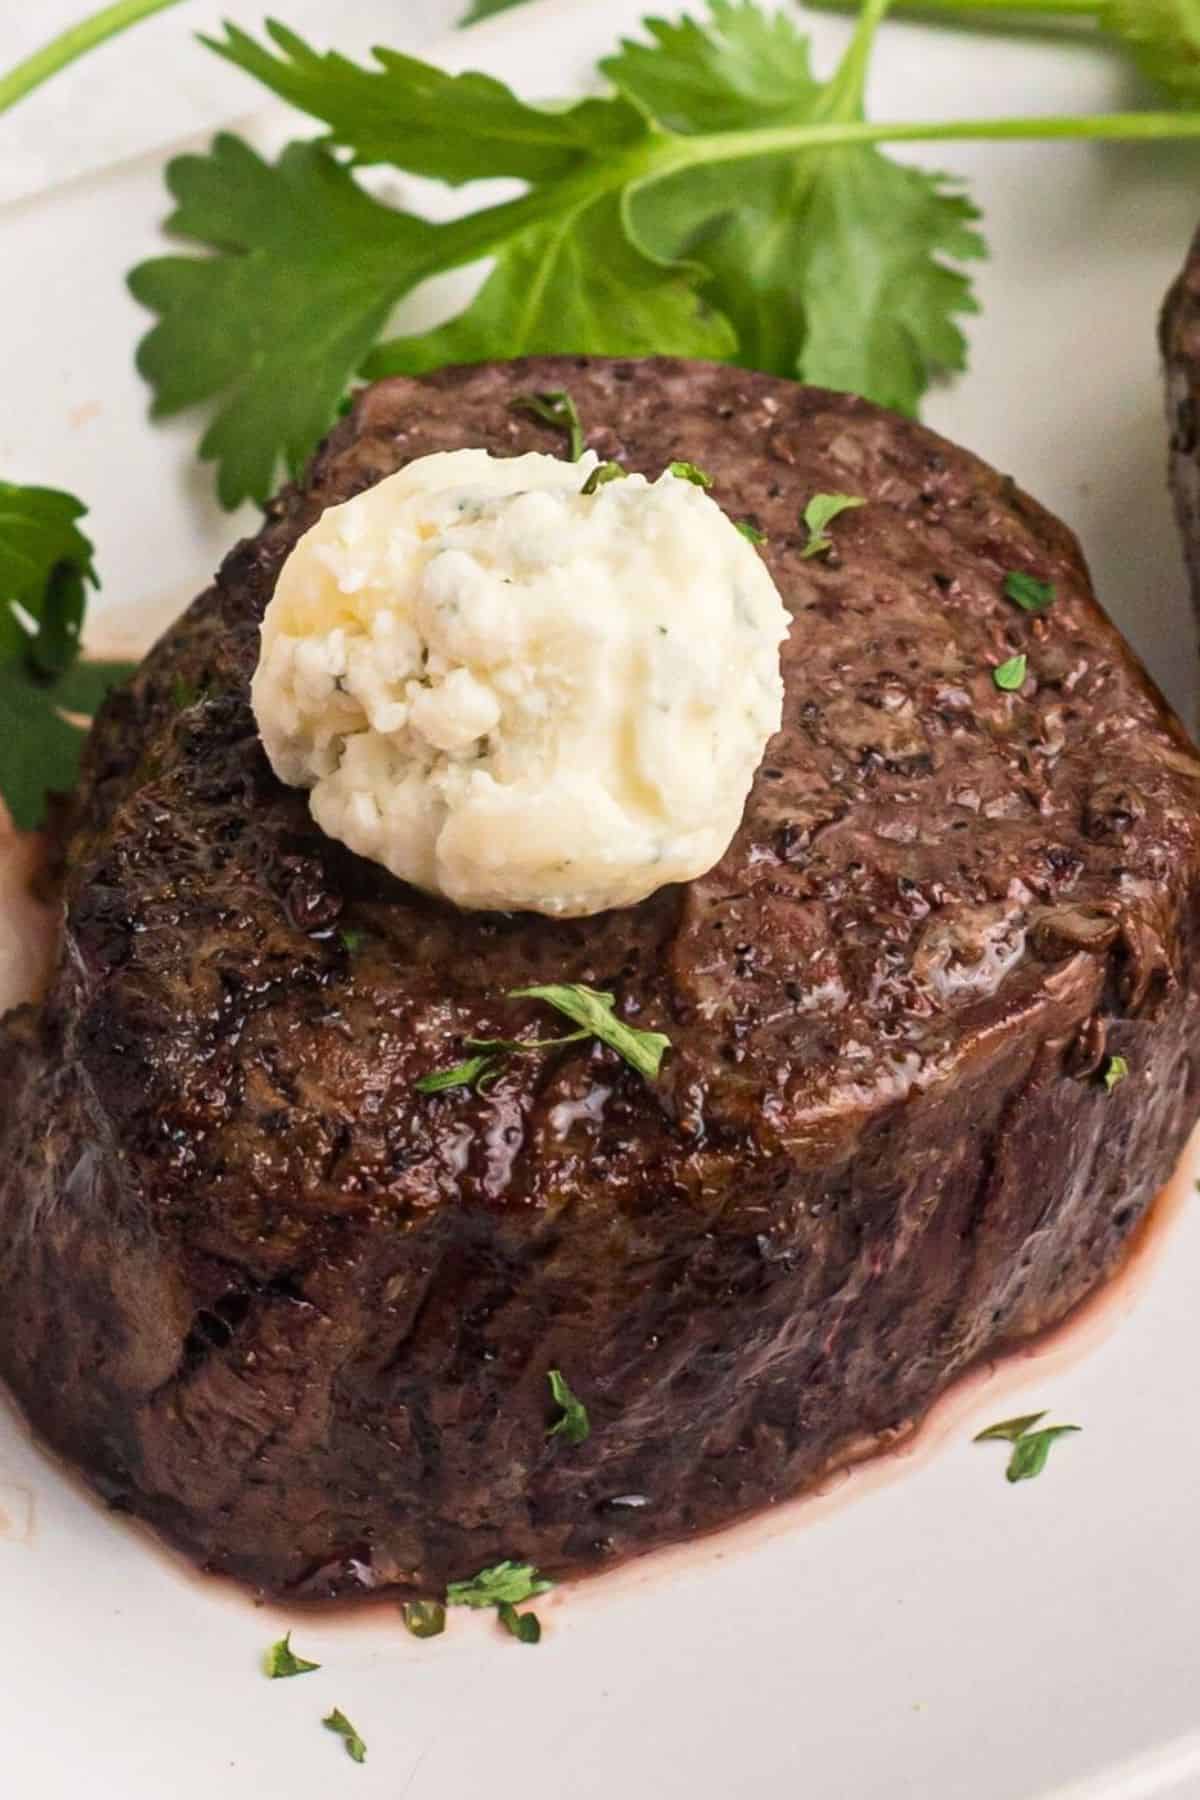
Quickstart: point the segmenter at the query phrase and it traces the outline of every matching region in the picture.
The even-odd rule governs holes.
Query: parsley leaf
[[[88,586],[97,586],[91,543],[77,526],[86,509],[75,497],[57,490],[0,483],[0,713],[8,728],[0,738],[0,792],[18,829],[31,829],[42,821],[47,792],[69,792],[75,784],[85,734],[65,714],[92,714],[108,688],[130,673],[131,664],[77,661]]]
[[[1046,1415],[1045,1410],[999,1422],[976,1435],[974,1443],[1003,1439],[1013,1447],[1006,1471],[1006,1479],[1011,1483],[1034,1478],[1045,1468],[1051,1446],[1060,1437],[1078,1432],[1081,1428],[1071,1425],[1035,1428]]]
[[[26,487],[0,482],[0,662],[25,655],[42,674],[57,675],[72,661],[77,647],[86,583],[97,587],[92,546],[77,525],[87,508],[71,494],[49,488]],[[23,622],[17,609],[23,611],[30,624]]]
[[[272,1645],[265,1654],[264,1667],[266,1675],[272,1679],[287,1678],[318,1670],[321,1665],[298,1656],[290,1649],[291,1631]]]
[[[1120,1055],[1113,1055],[1108,1058],[1103,1075],[1104,1084],[1107,1092],[1111,1093],[1129,1074],[1129,1066],[1126,1058]]]
[[[1006,1472],[1006,1479],[1011,1483],[1036,1478],[1045,1468],[1051,1446],[1061,1437],[1079,1432],[1080,1428],[1072,1425],[1045,1428],[1025,1434],[1016,1441]]]
[[[630,194],[630,226],[647,248],[666,258],[688,258],[703,267],[699,291],[734,325],[741,364],[848,390],[912,413],[934,372],[964,368],[967,348],[956,317],[976,310],[967,278],[951,266],[983,255],[976,210],[949,178],[893,162],[872,145],[836,145],[743,160],[702,161]],[[877,16],[864,19],[859,38],[833,82],[821,85],[812,75],[807,41],[784,13],[770,14],[742,0],[710,0],[711,22],[645,20],[651,44],[627,42],[601,65],[611,82],[661,126],[688,137],[862,120],[862,76]]]
[[[763,546],[767,541],[767,534],[748,520],[736,521],[736,529],[755,546]]]
[[[138,348],[138,368],[154,389],[153,417],[166,417],[204,401],[216,400],[217,410],[200,443],[200,457],[217,462],[218,498],[230,509],[248,498],[264,501],[274,486],[280,459],[295,472],[333,422],[339,399],[398,299],[429,271],[431,229],[425,222],[371,200],[320,145],[294,143],[271,165],[239,139],[223,132],[206,155],[177,156],[167,167],[167,182],[178,204],[166,228],[217,248],[207,257],[169,256],[142,263],[128,277],[133,296],[160,317]]]
[[[678,479],[683,480],[707,490],[713,487],[712,477],[693,463],[685,461],[673,461],[668,464],[667,472]]]
[[[445,1607],[441,1603],[422,1600],[404,1602],[402,1611],[406,1626],[412,1635],[421,1639],[428,1639],[442,1634],[445,1629]]]
[[[995,686],[1003,692],[1017,692],[1026,680],[1028,669],[1028,660],[1026,655],[1022,653],[1014,656],[994,667],[992,673]]]
[[[615,996],[578,984],[550,984],[509,991],[509,998],[541,999],[618,1052],[630,1065],[647,1080],[655,1079],[659,1073],[663,1055],[670,1047],[670,1038],[659,1032],[631,1027],[615,1015]]]
[[[535,1566],[506,1560],[482,1570],[467,1580],[449,1583],[445,1599],[448,1605],[461,1605],[479,1609],[507,1604],[515,1606],[554,1587],[553,1581],[538,1574]]]
[[[538,107],[523,102],[500,81],[480,73],[451,74],[408,55],[381,47],[371,52],[378,67],[363,67],[335,52],[317,53],[297,34],[275,21],[267,21],[265,30],[279,54],[228,22],[224,39],[201,39],[215,52],[254,77],[297,108],[326,123],[332,143],[352,152],[357,164],[390,163],[411,173],[457,184],[481,178],[506,176],[542,184],[584,172],[596,156],[618,151],[642,139],[645,130],[634,108],[621,101],[590,99],[562,107]]]
[[[581,199],[563,194],[549,221],[509,234],[498,248],[495,266],[469,307],[456,318],[425,333],[384,343],[368,358],[363,371],[371,377],[400,373],[419,374],[447,364],[568,351],[634,357],[658,354],[667,345],[673,355],[717,359],[731,356],[736,345],[727,320],[704,306],[695,291],[690,273],[641,248],[627,237],[619,193],[602,191],[597,198],[585,186]]]
[[[512,408],[567,433],[569,442],[569,460],[578,461],[584,453],[584,432],[578,411],[571,394],[563,389],[519,395],[511,403]]]
[[[586,1407],[578,1399],[560,1370],[552,1368],[548,1373],[548,1380],[554,1402],[562,1409],[561,1416],[546,1434],[551,1437],[560,1436],[570,1445],[577,1445],[585,1441],[590,1434],[590,1423]]]
[[[1037,614],[1047,609],[1053,602],[1056,596],[1054,584],[1042,580],[1023,571],[1011,571],[1006,574],[1003,585],[1003,594],[1028,613]]]
[[[803,522],[809,533],[808,541],[801,554],[803,558],[811,558],[828,553],[833,547],[833,539],[827,535],[827,527],[843,512],[859,508],[867,504],[864,499],[843,494],[817,493],[808,503],[803,514]]]
[[[347,1754],[354,1762],[361,1764],[365,1762],[367,1746],[354,1727],[340,1710],[335,1708],[321,1721],[326,1728],[342,1737]]]

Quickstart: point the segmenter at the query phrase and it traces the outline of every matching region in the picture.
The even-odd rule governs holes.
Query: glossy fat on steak
[[[99,1488],[209,1565],[273,1591],[320,1595],[392,1584],[431,1591],[508,1556],[561,1575],[690,1535],[806,1488],[827,1469],[906,1429],[969,1363],[1048,1327],[1105,1278],[1173,1165],[1197,1112],[1200,771],[1184,733],[1096,602],[1074,537],[1011,482],[928,430],[855,399],[710,364],[541,358],[389,381],[364,391],[312,465],[103,712],[90,740],[67,894],[65,948],[47,1004],[11,1018],[0,1063],[0,1368],[40,1432]],[[516,395],[563,387],[575,397],[592,448],[652,477],[677,457],[709,470],[720,505],[768,534],[764,552],[791,613],[784,728],[768,748],[738,837],[711,874],[627,910],[581,920],[457,913],[326,840],[267,767],[247,702],[262,613],[285,555],[321,510],[432,450],[563,451],[561,436],[513,410]],[[421,1097],[417,1079],[462,1057],[464,1040],[556,1027],[546,1009],[503,999],[517,985],[568,981],[612,990],[627,1020],[668,1033],[674,1046],[653,1086],[597,1043],[514,1061],[491,1091]],[[834,553],[805,560],[801,509],[818,490],[866,498],[833,526]],[[585,1444],[553,1438],[548,1370],[560,1368],[591,1413]],[[1013,569],[1055,584],[1054,606],[1033,618],[1002,593]],[[1030,666],[1019,694],[998,691],[992,667],[1021,652]],[[1108,1092],[1111,1056],[1130,1072]]]

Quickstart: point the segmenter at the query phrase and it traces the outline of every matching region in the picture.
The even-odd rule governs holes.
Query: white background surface
[[[0,119],[0,202],[178,138],[220,124],[257,105],[253,83],[233,67],[188,41],[198,30],[214,34],[224,18],[256,30],[265,16],[278,16],[303,35],[357,56],[379,41],[401,49],[417,49],[451,27],[469,8],[469,0],[279,0],[182,0],[81,59]],[[98,6],[97,0],[0,0],[0,67],[7,68]]]
[[[0,1735],[5,1800],[320,1800],[344,1792],[358,1800],[701,1800],[1067,1800],[1200,1798],[1200,1559],[1196,1548],[1200,1461],[1195,1392],[1200,1210],[1184,1210],[1140,1286],[1110,1304],[1103,1328],[951,1401],[925,1453],[776,1523],[546,1599],[544,1644],[529,1651],[472,1617],[430,1645],[408,1640],[390,1609],[365,1619],[281,1618],[183,1570],[85,1499],[0,1418]],[[928,417],[1011,471],[1081,530],[1105,601],[1182,708],[1193,705],[1195,658],[1167,498],[1153,314],[1200,211],[1200,160],[1195,152],[1012,148],[944,151],[938,161],[972,173],[992,243],[970,377],[933,399]],[[122,271],[157,245],[154,226],[165,210],[157,156],[0,211],[0,340],[5,348],[0,470],[64,485],[89,496],[112,622],[138,604],[174,605],[198,586],[234,533],[193,461],[195,422],[151,431],[129,355],[145,320],[121,288]],[[889,26],[878,61],[873,108],[879,114],[1087,109],[1127,97],[1108,59]],[[140,29],[102,73],[99,57],[67,79],[104,122],[106,154],[127,154],[134,87],[170,97],[162,137],[245,110],[255,91],[198,49],[180,50],[184,21],[226,12],[252,23],[256,8],[193,4]],[[448,48],[540,94],[563,92],[643,9],[635,0],[567,1],[502,18]],[[1038,1482],[1008,1487],[1002,1447],[971,1447],[969,1433],[997,1416],[1046,1406],[1083,1426]],[[321,13],[344,48],[375,35],[384,13],[414,42],[420,4],[301,5],[279,7],[302,27]],[[320,1674],[269,1685],[255,1672],[258,1653],[289,1622]],[[15,133],[42,175],[50,93],[0,123],[0,169],[9,165]],[[336,1703],[369,1741],[369,1762],[356,1769],[317,1721]],[[835,21],[812,21],[823,53],[842,40]]]

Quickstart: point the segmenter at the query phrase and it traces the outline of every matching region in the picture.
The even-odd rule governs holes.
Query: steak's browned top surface
[[[212,1560],[274,1585],[348,1583],[372,1544],[376,1579],[424,1580],[522,1551],[565,1566],[714,1521],[794,1487],[862,1437],[897,1427],[975,1353],[1054,1319],[1109,1268],[1194,1116],[1195,886],[1200,856],[1200,772],[1182,732],[1094,601],[1073,537],[1010,482],[926,430],[854,400],[719,366],[542,359],[386,382],[364,392],[314,463],[101,717],[90,744],[70,888],[66,953],[48,1007],[10,1042],[8,1075],[24,1096],[0,1207],[0,1269],[16,1299],[0,1332],[0,1364],[44,1428],[105,1482]],[[466,914],[414,893],[323,837],[266,765],[247,702],[259,622],[284,556],[317,513],[422,454],[464,446],[561,452],[561,437],[511,408],[523,391],[569,389],[594,450],[653,476],[676,457],[706,468],[721,506],[767,533],[766,557],[792,616],[783,729],[767,750],[739,833],[719,867],[632,910],[573,921]],[[515,1061],[487,1094],[418,1095],[417,1078],[462,1057],[465,1037],[513,1036],[545,1015],[502,997],[514,986],[566,980],[613,990],[621,1014],[672,1039],[661,1081],[651,1086],[598,1044]],[[586,1393],[599,1429],[570,1459],[545,1441],[545,1370],[555,1365]],[[834,554],[806,560],[802,508],[818,490],[864,497],[833,526]],[[1010,570],[1054,583],[1055,604],[1031,618],[1002,593]],[[992,667],[1024,652],[1030,671],[1019,694],[998,691]],[[1133,1072],[1110,1096],[1098,1072],[1116,1048]]]
[[[101,724],[89,763],[103,807],[119,794],[119,815],[75,873],[76,929],[89,952],[114,965],[121,1003],[172,1018],[171,1040],[122,1043],[121,1075],[155,1140],[146,1148],[217,1191],[231,1160],[241,1190],[246,1102],[272,1128],[252,1156],[260,1198],[349,1208],[382,1198],[422,1206],[451,1191],[514,1204],[561,1194],[599,1154],[619,1182],[630,1138],[638,1181],[652,1144],[697,1183],[729,1134],[739,1156],[828,1151],[858,1114],[944,1072],[997,1022],[1040,1000],[1050,962],[1081,945],[1126,940],[1143,981],[1169,924],[1162,903],[1196,850],[1196,767],[1181,736],[1093,600],[1071,536],[1010,483],[929,433],[853,400],[715,366],[549,361],[454,371],[370,389],[321,455],[309,489],[286,496],[264,536],[234,551],[217,584],[149,662],[133,727],[121,708]],[[307,820],[305,797],[275,784],[256,743],[246,697],[261,613],[284,554],[317,512],[422,454],[479,443],[499,452],[562,449],[561,436],[513,412],[515,394],[563,385],[573,393],[594,449],[654,476],[675,455],[702,463],[725,510],[767,532],[765,554],[795,622],[785,653],[785,726],[766,754],[736,842],[709,876],[637,908],[572,923],[466,914],[425,899],[340,851]],[[601,1051],[515,1065],[490,1096],[429,1103],[412,1091],[417,1077],[459,1057],[464,1036],[513,1035],[525,1016],[501,997],[513,986],[566,980],[613,988],[627,1017],[670,1034],[675,1050],[654,1093]],[[853,492],[869,504],[838,519],[832,556],[805,560],[801,507],[815,491]],[[1027,616],[1001,590],[1011,569],[1054,582],[1057,600],[1042,617]],[[1024,651],[1030,676],[1019,695],[997,690],[992,667]],[[203,696],[179,710],[180,685]]]

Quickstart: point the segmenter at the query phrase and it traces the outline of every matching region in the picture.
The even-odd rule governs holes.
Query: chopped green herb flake
[[[1040,579],[1022,571],[1011,571],[1004,576],[1003,593],[1026,612],[1036,614],[1046,610],[1053,602],[1056,596],[1054,584]]]
[[[318,1670],[321,1665],[298,1656],[291,1650],[290,1643],[291,1632],[288,1632],[282,1639],[272,1644],[266,1653],[264,1661],[265,1674],[272,1679],[287,1678]]]
[[[614,461],[604,461],[597,464],[588,475],[580,491],[584,495],[593,495],[603,486],[613,481],[625,478],[628,472],[622,465]]]
[[[1103,1078],[1106,1089],[1110,1094],[1119,1083],[1126,1079],[1129,1073],[1129,1066],[1127,1061],[1122,1055],[1114,1055],[1109,1057],[1105,1066]]]
[[[996,688],[1006,692],[1016,692],[1022,687],[1027,677],[1028,661],[1026,655],[1022,653],[1006,660],[993,668],[993,678]]]
[[[346,1752],[354,1762],[361,1764],[365,1762],[366,1754],[366,1744],[340,1709],[335,1709],[321,1721],[325,1728],[341,1736],[344,1742]]]
[[[755,546],[763,546],[767,541],[767,534],[748,520],[736,521],[736,529]]]
[[[197,684],[180,674],[176,674],[173,678],[170,691],[172,703],[177,711],[185,711],[195,704],[201,694]]]
[[[1036,1478],[1045,1468],[1051,1445],[1061,1437],[1078,1432],[1082,1428],[1072,1425],[1035,1428],[1046,1415],[1045,1411],[1001,1421],[976,1435],[975,1443],[1002,1439],[1012,1445],[1012,1452],[1006,1470],[1006,1479],[1011,1483]]]
[[[683,480],[707,490],[713,486],[712,478],[695,464],[685,461],[672,461],[668,466],[667,472],[677,479]]]
[[[541,999],[618,1052],[630,1065],[648,1081],[659,1075],[663,1054],[670,1048],[670,1040],[665,1034],[629,1026],[615,1015],[615,996],[578,984],[549,984],[510,991],[509,998]]]
[[[364,934],[361,929],[353,927],[344,927],[338,933],[339,940],[345,950],[350,954],[354,954],[361,946],[364,940]]]
[[[829,525],[844,512],[862,507],[867,503],[864,499],[843,494],[818,493],[808,502],[803,515],[803,522],[809,533],[808,541],[802,552],[803,558],[811,558],[828,553],[833,547],[833,540],[827,533]]]
[[[540,1642],[541,1632],[540,1622],[534,1613],[518,1613],[513,1605],[507,1602],[501,1602],[497,1608],[500,1621],[512,1635],[524,1644],[536,1644]]]
[[[410,1633],[417,1638],[424,1639],[436,1637],[444,1632],[446,1619],[445,1607],[442,1603],[423,1600],[405,1602],[402,1610],[405,1623]]]
[[[578,1399],[560,1370],[552,1368],[548,1373],[548,1379],[554,1401],[562,1410],[560,1417],[546,1434],[551,1437],[562,1437],[568,1444],[576,1445],[585,1441],[590,1433],[590,1423],[586,1407]]]
[[[565,390],[552,390],[519,395],[511,403],[512,409],[526,414],[568,434],[570,461],[580,460],[584,450],[584,434],[580,418],[572,396]]]
[[[550,1579],[540,1576],[532,1564],[520,1564],[507,1560],[484,1569],[468,1580],[449,1583],[445,1599],[448,1605],[462,1605],[477,1609],[499,1606],[503,1604],[515,1606],[552,1588],[554,1584]]]

